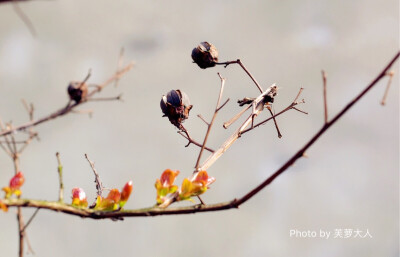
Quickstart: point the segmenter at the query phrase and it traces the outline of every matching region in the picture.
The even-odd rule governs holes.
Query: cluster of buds
[[[192,180],[190,180],[186,178],[183,180],[181,188],[179,192],[178,200],[187,200],[194,201],[190,198],[193,196],[197,196],[206,192],[209,187],[207,187],[215,181],[215,177],[209,177],[206,171],[200,171],[196,173],[196,177]]]
[[[194,179],[190,180],[186,177],[183,181],[180,190],[174,183],[176,177],[179,173],[179,171],[174,171],[167,169],[162,173],[161,178],[156,180],[155,187],[157,191],[157,205],[164,203],[166,197],[170,194],[177,192],[179,193],[177,201],[186,200],[194,201],[190,198],[193,196],[197,196],[204,193],[208,189],[209,185],[215,181],[215,177],[209,177],[206,171],[201,171],[197,172]]]
[[[98,196],[96,200],[96,204],[94,208],[95,210],[108,211],[112,211],[119,210],[125,205],[128,200],[133,188],[132,181],[130,181],[126,183],[121,192],[117,189],[114,188],[110,190],[110,191],[106,198],[104,198],[100,196]]]
[[[25,180],[23,173],[20,170],[16,175],[12,177],[9,183],[9,186],[2,188],[2,190],[6,193],[5,198],[9,198],[13,195],[17,196],[18,198],[22,194],[22,190],[21,192],[20,188],[23,184]]]
[[[207,42],[201,42],[197,47],[192,50],[192,52],[191,56],[193,60],[200,68],[204,69],[208,68],[213,67],[218,63],[218,52],[215,46]]]
[[[189,117],[189,113],[193,106],[190,103],[189,97],[182,91],[178,89],[179,90],[172,90],[167,93],[167,95],[163,95],[160,102],[160,106],[163,113],[163,117],[168,117],[169,121],[175,126],[179,129],[182,129],[182,123]]]
[[[106,199],[101,196],[97,196],[96,203],[94,209],[104,211],[112,211],[121,209],[125,205],[129,198],[133,188],[132,181],[126,183],[121,192],[117,189],[111,189]],[[88,204],[85,192],[80,188],[73,188],[72,191],[72,206],[80,208],[87,208]]]
[[[86,98],[88,91],[88,85],[84,82],[74,81],[70,83],[67,90],[69,95],[70,99],[78,103],[85,99],[87,99]]]

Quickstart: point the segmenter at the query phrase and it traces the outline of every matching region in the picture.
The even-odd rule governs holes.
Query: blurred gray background
[[[243,136],[207,171],[217,180],[202,198],[207,203],[215,203],[241,196],[263,181],[298,150],[323,124],[323,110],[321,68],[328,72],[328,101],[330,118],[336,113],[374,78],[399,49],[399,2],[394,0],[377,1],[158,1],[55,0],[51,1],[33,1],[19,4],[38,31],[34,38],[9,4],[0,4],[0,118],[20,125],[27,121],[27,114],[21,103],[22,98],[35,104],[35,117],[41,117],[65,105],[67,101],[66,88],[70,80],[82,80],[92,68],[91,83],[102,83],[116,70],[119,52],[124,47],[126,61],[134,60],[137,66],[120,81],[118,88],[111,86],[102,92],[101,96],[113,96],[123,93],[124,102],[94,102],[80,108],[94,110],[93,116],[72,114],[38,126],[41,141],[32,143],[21,157],[21,169],[26,175],[23,197],[37,199],[58,200],[58,180],[55,153],[59,150],[64,167],[65,197],[69,202],[72,187],[84,187],[90,201],[96,196],[93,174],[84,156],[85,152],[93,160],[105,186],[121,188],[126,181],[133,179],[134,191],[125,208],[149,207],[155,203],[154,182],[166,168],[181,170],[177,184],[192,172],[199,150],[196,146],[184,147],[186,142],[162,114],[159,105],[160,97],[171,89],[181,89],[188,94],[194,107],[190,118],[185,124],[195,139],[202,140],[206,129],[197,113],[210,120],[220,85],[217,71],[227,78],[225,96],[232,99],[220,113],[209,141],[209,147],[217,148],[235,129],[224,130],[221,124],[241,109],[234,103],[237,99],[258,94],[256,87],[238,66],[200,70],[190,59],[191,50],[201,41],[209,41],[218,48],[221,61],[240,58],[264,88],[275,82],[281,89],[273,107],[278,111],[287,106],[303,86],[306,104],[299,107],[310,115],[291,111],[277,119],[284,137],[278,140],[272,122]],[[399,230],[399,76],[397,72],[385,108],[379,104],[386,85],[386,78],[336,124],[307,152],[308,158],[302,159],[270,185],[237,210],[181,216],[146,218],[127,218],[122,222],[85,220],[74,216],[41,210],[28,229],[28,237],[37,256],[328,256],[399,256]],[[0,213],[0,256],[17,256],[18,238],[15,209],[11,208],[8,213]],[[308,231],[347,229],[369,231],[372,238],[325,239],[289,237],[290,229]],[[14,172],[12,162],[5,154],[0,153],[0,183],[4,187]],[[24,209],[25,220],[34,210]]]

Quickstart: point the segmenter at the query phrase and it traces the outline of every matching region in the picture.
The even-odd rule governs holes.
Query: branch
[[[241,67],[247,74],[250,77],[257,87],[259,89],[260,93],[263,93],[264,91],[260,85],[253,76],[247,69],[241,61],[242,60],[238,59],[234,61],[230,61],[221,63],[215,63],[218,65],[224,65],[226,69],[226,67],[231,64],[239,64]]]
[[[323,70],[320,72],[322,73],[323,83],[323,92],[324,110],[324,123],[326,124],[328,121],[328,115],[327,98],[327,75],[325,71]]]
[[[199,171],[199,165],[203,151],[204,151],[211,129],[213,125],[218,112],[227,102],[227,100],[224,104],[220,106],[220,104],[222,97],[223,92],[226,79],[224,78],[218,73],[218,77],[219,76],[221,81],[221,85],[219,94],[215,110],[212,118],[210,123],[208,124],[207,125],[207,130],[202,146],[197,159],[195,167],[196,171]]]
[[[384,95],[381,102],[381,105],[385,105],[386,103],[386,99],[388,95],[389,89],[394,75],[394,71],[391,71],[386,74],[388,77],[389,75],[389,79],[385,90]]]
[[[61,163],[59,152],[57,152],[56,155],[58,165],[57,169],[59,177],[59,202],[63,203],[64,201],[64,196],[63,198],[64,192],[64,187],[62,175],[63,169],[63,167]]]
[[[31,127],[36,126],[40,124],[59,117],[65,115],[69,113],[78,106],[79,106],[85,103],[94,95],[101,91],[101,89],[118,79],[127,72],[133,67],[133,63],[130,63],[121,70],[117,72],[102,84],[98,85],[95,89],[88,94],[87,99],[84,99],[80,102],[71,104],[70,102],[64,107],[48,115],[37,120],[33,120],[25,124],[5,130],[0,132],[0,137],[13,133],[17,131],[21,131]]]
[[[93,171],[95,176],[95,180],[97,192],[97,196],[102,196],[102,193],[104,189],[104,187],[100,179],[99,175],[96,170],[94,166],[94,164],[88,157],[86,153],[85,156],[85,157],[89,163]]]
[[[143,217],[163,215],[179,215],[196,213],[201,212],[205,212],[218,211],[236,208],[247,201],[271,183],[280,175],[295,163],[297,159],[301,158],[307,149],[311,146],[334,124],[355,104],[383,78],[388,70],[399,57],[400,52],[395,55],[395,56],[376,78],[358,95],[341,110],[332,120],[325,124],[323,126],[308,142],[274,173],[258,186],[240,198],[225,202],[215,204],[203,205],[195,205],[187,207],[167,208],[153,207],[134,210],[125,210],[113,212],[96,211],[92,209],[81,209],[57,202],[40,201],[23,199],[6,199],[2,200],[4,204],[10,207],[23,207],[40,208],[60,212],[85,218],[100,219],[118,219],[124,217]]]
[[[264,120],[254,125],[250,128],[243,130],[241,134],[243,135],[243,134],[248,132],[264,124],[272,119],[292,109],[294,109],[305,114],[309,114],[305,112],[297,109],[298,108],[294,107],[301,103],[304,103],[304,100],[303,100],[299,102],[297,100],[303,90],[301,87],[297,95],[291,104],[287,107],[281,111],[271,117]],[[280,132],[278,135],[279,136]]]
[[[197,146],[200,147],[204,146],[203,145],[199,143],[190,137],[190,136],[187,130],[182,126],[183,130],[176,132],[188,140],[188,144],[184,147],[187,147],[192,143]],[[210,152],[214,152],[214,150],[210,148],[206,147],[204,149]]]

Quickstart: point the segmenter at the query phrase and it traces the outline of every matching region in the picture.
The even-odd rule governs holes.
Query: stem
[[[220,63],[215,63],[218,65],[225,65],[225,67],[226,67],[231,64],[239,64],[241,67],[247,74],[250,77],[257,87],[259,89],[260,93],[263,93],[264,91],[260,85],[253,76],[247,69],[241,61],[242,60],[238,59],[235,61],[231,61]]]
[[[119,78],[133,67],[133,63],[130,63],[121,70],[120,71],[116,73],[102,84],[97,87],[93,91],[89,93],[86,99],[78,103],[68,104],[64,107],[46,116],[34,121],[31,121],[25,124],[5,130],[0,132],[0,137],[11,134],[12,133],[16,131],[20,131],[40,124],[67,114],[80,105],[87,102],[87,100],[91,98],[92,96],[101,91],[101,89],[108,85],[112,82]]]
[[[61,163],[59,152],[57,152],[56,155],[57,160],[58,164],[58,168],[57,169],[59,177],[59,202],[63,203],[64,199],[63,197],[64,193],[63,175],[63,167]]]
[[[323,70],[322,69],[323,85],[323,92],[324,110],[324,123],[326,124],[328,121],[328,115],[327,98],[327,76],[325,71]]]
[[[218,77],[219,76],[221,81],[221,85],[219,94],[216,106],[211,122],[208,124],[207,125],[207,130],[201,149],[196,162],[195,168],[196,172],[199,171],[199,165],[203,151],[204,151],[212,126],[213,125],[218,112],[222,106],[220,108],[220,104],[223,92],[226,79],[224,78],[218,73]]]

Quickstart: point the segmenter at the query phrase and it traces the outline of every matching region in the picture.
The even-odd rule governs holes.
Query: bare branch
[[[209,124],[201,114],[198,114],[197,117],[199,117],[206,125],[210,125]]]
[[[18,3],[18,2],[22,0],[10,0],[12,3],[13,8],[16,13],[21,19],[27,27],[33,37],[36,37],[36,33],[37,35],[35,28],[32,23],[28,16],[26,15],[20,7]]]
[[[64,201],[64,192],[63,175],[63,167],[61,163],[59,151],[58,153],[57,151],[56,156],[58,165],[57,169],[59,177],[59,202],[63,203]]]
[[[95,176],[95,180],[97,192],[97,195],[101,197],[102,195],[102,193],[105,188],[102,183],[100,179],[100,177],[96,170],[92,161],[90,161],[86,153],[85,156],[85,157],[89,163],[93,171]]]
[[[26,130],[31,127],[36,126],[40,124],[59,117],[65,115],[69,113],[78,106],[83,104],[87,102],[87,99],[89,99],[103,88],[122,76],[127,72],[133,67],[133,63],[130,63],[118,72],[112,76],[102,84],[97,86],[94,90],[89,93],[86,99],[78,103],[70,103],[70,100],[66,106],[42,118],[37,120],[33,120],[25,124],[15,127],[11,129],[6,129],[0,132],[0,137],[11,134],[16,131]]]
[[[220,104],[223,92],[226,79],[221,76],[219,72],[218,74],[219,78],[220,78],[221,82],[220,90],[216,106],[213,116],[210,123],[207,126],[207,130],[202,146],[197,159],[195,167],[195,171],[199,171],[199,165],[201,158],[203,152],[207,142],[211,129],[213,125],[218,112],[220,108]]]
[[[381,105],[385,105],[389,90],[394,74],[395,74],[394,71],[391,71],[386,74],[386,75],[390,77],[389,78],[385,91],[384,95],[381,102]]]
[[[291,109],[295,109],[303,113],[307,114],[307,113],[302,111],[295,108],[295,106],[301,103],[304,103],[304,100],[303,100],[299,102],[297,101],[300,95],[303,90],[301,87],[297,95],[291,104],[287,107],[281,111],[271,117],[260,122],[254,125],[250,128],[243,130],[241,134],[243,135],[243,134],[248,132],[262,125],[280,115],[290,110]]]
[[[308,142],[274,173],[258,186],[240,198],[221,203],[205,205],[196,205],[187,207],[169,208],[153,207],[135,210],[127,210],[114,212],[98,211],[91,209],[85,209],[77,208],[57,202],[53,202],[19,199],[6,199],[2,200],[4,204],[10,207],[22,207],[41,208],[64,213],[81,217],[96,219],[117,219],[123,217],[143,217],[163,215],[178,215],[189,214],[201,212],[219,211],[236,208],[250,199],[264,188],[274,181],[276,178],[293,165],[296,160],[303,157],[307,149],[311,146],[334,124],[373,87],[384,77],[387,71],[399,57],[400,53],[399,51],[395,56],[377,77],[357,96],[348,104],[330,121],[321,128]]]
[[[267,108],[269,111],[271,115],[271,117],[273,120],[278,134],[278,138],[281,138],[282,136],[282,135],[279,129],[277,122],[273,113],[269,105]]]
[[[182,131],[178,131],[178,135],[179,134],[188,140],[188,144],[184,147],[187,147],[192,143],[197,146],[200,147],[204,146],[203,145],[199,143],[190,137],[190,136],[187,130],[182,126]],[[208,147],[205,147],[205,151],[206,150],[213,153],[214,151],[214,150]]]
[[[41,208],[37,208],[33,214],[23,228],[21,232],[24,233],[22,232],[26,232],[25,231],[35,217],[40,209]]]
[[[259,89],[260,93],[263,93],[264,91],[260,85],[253,76],[247,69],[241,61],[242,60],[238,59],[235,61],[231,61],[220,63],[215,63],[218,65],[224,65],[226,69],[226,67],[231,64],[239,64],[241,67],[247,74],[250,77],[257,87]]]
[[[325,71],[323,70],[322,70],[323,86],[323,92],[324,110],[324,123],[326,124],[328,121],[328,114],[327,97],[327,75]]]

